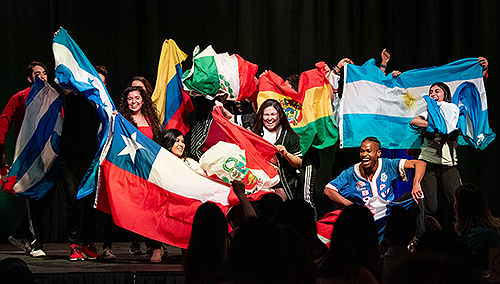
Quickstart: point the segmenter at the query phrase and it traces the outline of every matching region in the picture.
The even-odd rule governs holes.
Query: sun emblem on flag
[[[404,102],[405,110],[408,112],[412,112],[416,111],[417,107],[417,101],[419,97],[417,93],[405,89],[403,93],[401,94],[403,102]]]
[[[293,126],[297,125],[302,119],[302,105],[299,103],[295,101],[290,99],[285,98],[279,102],[281,103],[281,104],[287,118],[290,124]]]

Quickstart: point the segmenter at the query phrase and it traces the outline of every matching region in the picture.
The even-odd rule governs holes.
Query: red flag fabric
[[[317,228],[317,234],[321,241],[324,242],[330,249],[331,238],[334,225],[339,216],[342,211],[343,210],[336,210],[328,213],[320,220],[316,222]]]

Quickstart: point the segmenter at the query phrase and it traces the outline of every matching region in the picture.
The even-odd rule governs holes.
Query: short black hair
[[[298,92],[299,79],[300,79],[299,75],[295,74],[293,75],[291,75],[285,78],[285,81],[289,81],[290,84],[294,90]]]
[[[372,142],[378,144],[378,148],[381,149],[381,142],[375,137],[373,137],[369,136],[371,137],[367,137],[361,142],[363,143],[367,141]]]
[[[104,82],[102,83],[106,84],[107,83],[108,73],[107,68],[105,66],[101,65],[98,65],[94,67],[97,72],[98,73],[104,76]]]
[[[32,75],[33,69],[35,66],[39,66],[42,67],[47,73],[47,68],[44,63],[43,63],[39,61],[32,61],[28,66],[26,70],[27,77],[31,77]]]

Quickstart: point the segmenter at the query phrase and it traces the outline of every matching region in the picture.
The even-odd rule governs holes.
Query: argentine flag
[[[101,124],[98,135],[98,141],[99,149],[92,163],[80,185],[77,198],[81,198],[95,191],[97,187],[97,173],[101,160],[101,155],[108,136],[109,126],[109,122],[112,112],[116,109],[104,85],[97,72],[81,50],[68,34],[66,30],[61,28],[53,40],[53,50],[55,61],[55,82],[62,88],[81,93],[89,100],[95,103],[101,122]]]
[[[442,66],[416,69],[401,73],[398,77],[394,77],[390,74],[386,76],[375,64],[375,60],[371,59],[361,66],[347,64],[345,70],[343,96],[340,105],[340,114],[339,129],[341,142],[340,147],[359,147],[360,141],[369,136],[376,136],[381,142],[383,148],[392,149],[399,149],[420,148],[420,139],[414,130],[409,127],[411,119],[427,109],[427,105],[422,95],[428,92],[430,85],[435,82],[443,82],[449,85],[452,95],[452,101],[458,86],[465,82],[471,82],[477,89],[476,109],[487,113],[487,106],[486,93],[482,76],[482,69],[477,58],[462,59]]]
[[[60,176],[59,157],[59,144],[62,128],[63,121],[62,112],[62,101],[56,90],[52,88],[49,84],[40,80],[37,75],[34,83],[31,88],[26,101],[26,110],[22,125],[17,139],[15,148],[14,161],[9,171],[8,178],[3,191],[10,193],[17,194],[24,197],[37,200],[46,194],[57,182]]]

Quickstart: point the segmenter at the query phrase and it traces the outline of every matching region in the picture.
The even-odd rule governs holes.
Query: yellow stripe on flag
[[[152,95],[152,101],[155,103],[160,120],[162,124],[165,118],[166,98],[166,93],[168,84],[177,73],[176,69],[176,65],[182,63],[188,56],[181,50],[179,48],[174,40],[170,39],[163,43],[159,62],[158,67],[157,79],[156,82],[155,89]]]

